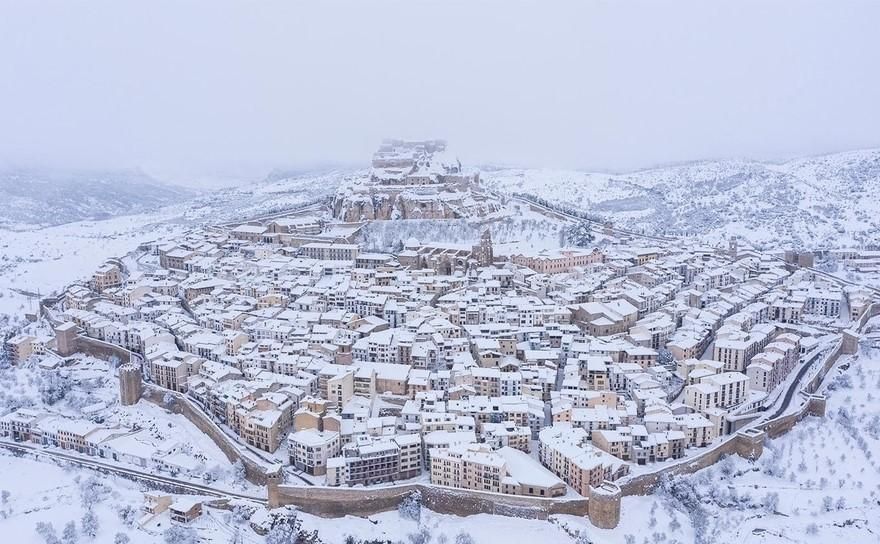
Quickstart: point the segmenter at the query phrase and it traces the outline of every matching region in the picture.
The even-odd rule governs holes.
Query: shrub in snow
[[[234,463],[233,468],[233,473],[234,483],[240,485],[245,483],[246,477],[246,470],[243,462],[239,459]]]
[[[865,430],[870,437],[875,440],[880,440],[880,416],[874,415],[870,422],[866,425]]]
[[[61,539],[64,544],[76,544],[78,541],[78,535],[75,522],[70,520],[65,526],[63,530]]]
[[[579,247],[590,247],[595,238],[590,223],[585,221],[581,221],[567,229],[564,234],[564,245],[569,245]]]
[[[129,527],[133,527],[136,520],[137,515],[137,511],[132,506],[128,505],[124,505],[116,512],[121,522],[122,521],[124,525]]]
[[[198,540],[198,535],[195,530],[190,527],[177,525],[173,525],[163,533],[163,538],[166,544],[196,544]]]
[[[273,522],[272,526],[266,536],[266,544],[288,544],[292,542],[299,542],[298,537],[300,532],[301,522],[294,513],[288,516],[276,518]]]
[[[114,544],[129,544],[130,540],[130,539],[127,534],[120,532],[116,534],[114,540]]]
[[[828,391],[833,391],[837,389],[852,389],[853,386],[851,376],[848,374],[841,374],[834,377],[826,387]]]
[[[99,527],[98,520],[94,513],[90,510],[87,510],[83,516],[80,523],[83,534],[93,539],[97,534]]]
[[[585,531],[581,531],[576,534],[575,541],[574,539],[575,544],[592,544],[592,540],[591,540],[588,535]]]
[[[247,522],[251,517],[253,513],[254,509],[245,505],[240,504],[235,506],[234,506],[231,513],[231,517],[234,522],[240,524]]]
[[[809,535],[816,535],[818,532],[818,527],[816,523],[810,523],[806,528],[806,533]]]
[[[0,503],[4,504],[8,504],[7,503],[11,495],[11,493],[7,490],[3,490],[1,491],[0,492]]]
[[[410,544],[428,544],[431,542],[432,536],[427,527],[421,526],[417,532],[408,534],[408,539]]]
[[[40,384],[38,390],[43,402],[48,405],[52,405],[63,399],[69,391],[71,387],[69,380],[56,372],[44,372],[41,376]]]
[[[763,505],[766,511],[770,513],[774,513],[778,510],[779,502],[779,495],[775,492],[771,492],[766,495],[763,500]]]
[[[163,397],[163,403],[166,407],[170,408],[171,407],[175,404],[176,400],[176,399],[172,394],[168,393],[166,393]]]
[[[89,510],[96,504],[104,501],[110,494],[110,488],[102,483],[95,476],[91,476],[85,480],[80,482],[80,490],[81,502],[84,509]]]
[[[412,520],[419,521],[421,513],[422,499],[421,493],[418,491],[414,491],[404,498],[399,505],[398,510],[401,517]]]
[[[469,533],[462,531],[457,534],[455,538],[455,544],[475,544],[473,539]]]
[[[46,544],[60,544],[60,540],[58,538],[54,527],[51,522],[38,522],[35,527],[35,530],[39,536],[43,539]]]
[[[826,497],[823,497],[823,510],[827,512],[831,511],[833,508],[833,501],[832,497],[828,496],[824,496]]]

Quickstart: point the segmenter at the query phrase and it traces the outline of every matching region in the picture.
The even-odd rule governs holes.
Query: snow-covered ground
[[[45,544],[46,540],[39,535],[35,529],[38,523],[51,524],[60,538],[67,522],[74,522],[78,533],[82,533],[82,520],[91,501],[98,529],[94,540],[80,534],[80,540],[107,543],[113,543],[116,533],[122,532],[129,536],[133,544],[148,544],[160,541],[157,537],[129,526],[120,517],[119,512],[127,506],[138,512],[135,518],[140,517],[139,509],[144,502],[139,486],[135,483],[120,479],[110,479],[71,467],[62,467],[54,464],[15,457],[3,452],[0,458],[0,491],[9,493],[0,505],[0,535],[4,535],[3,541],[19,544]]]
[[[100,221],[84,221],[49,227],[14,231],[0,230],[0,313],[21,314],[29,310],[29,299],[21,291],[46,295],[76,281],[87,277],[108,258],[123,255],[137,248],[140,243],[179,233],[185,226],[176,221],[186,208],[176,204],[151,213],[122,216]]]

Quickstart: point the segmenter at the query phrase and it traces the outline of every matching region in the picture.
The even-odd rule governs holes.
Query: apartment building
[[[561,249],[543,250],[535,255],[514,254],[510,256],[510,261],[518,265],[526,267],[542,274],[554,274],[566,272],[579,267],[587,267],[605,261],[605,254],[597,248],[590,250],[575,248],[559,248]]]
[[[34,345],[37,339],[33,336],[22,334],[14,336],[5,342],[4,348],[9,359],[14,363],[19,363],[31,356],[34,352]]]
[[[358,244],[328,243],[315,242],[305,244],[300,247],[300,253],[303,257],[320,260],[355,261],[359,253],[359,248]]]
[[[532,436],[532,432],[530,428],[526,426],[517,426],[509,423],[484,423],[482,426],[482,441],[496,450],[506,447],[510,447],[528,453],[530,450],[530,445]]]
[[[430,452],[431,482],[438,485],[499,493],[502,491],[502,481],[507,475],[504,458],[492,450],[489,446],[478,444],[468,444],[448,448],[443,450],[435,449]]]
[[[274,452],[280,445],[283,435],[292,424],[295,402],[288,395],[278,392],[276,393],[267,393],[255,399],[250,399],[239,402],[234,411],[233,417],[229,422],[231,428],[249,445],[268,452]]]
[[[496,397],[472,396],[467,399],[459,400],[450,400],[447,404],[447,409],[450,413],[473,417],[478,431],[482,432],[482,426],[486,423],[505,423],[509,422],[518,427],[529,426],[530,422],[530,409],[527,401],[521,397]]]
[[[589,496],[590,487],[598,487],[606,480],[612,481],[625,475],[628,471],[628,464],[597,448],[592,444],[586,431],[563,424],[556,424],[550,427],[545,427],[539,434],[539,458],[542,464],[580,494],[585,497]]]
[[[339,433],[332,431],[321,431],[311,428],[291,433],[288,437],[288,449],[291,465],[312,475],[324,475],[327,471],[327,460],[337,456],[341,449]]]
[[[749,393],[749,376],[739,372],[726,372],[703,377],[698,383],[685,387],[685,403],[700,412],[705,412],[714,408],[730,408],[741,404],[747,400]]]
[[[121,286],[123,281],[122,273],[118,266],[111,263],[105,263],[94,272],[90,280],[90,287],[95,291],[100,293],[109,289]]]
[[[731,333],[716,339],[713,351],[713,359],[724,363],[726,372],[744,372],[752,357],[761,351],[771,339],[772,326],[756,326],[748,333]]]
[[[171,350],[165,351],[158,349],[146,355],[144,366],[144,375],[151,381],[160,387],[179,392],[187,392],[187,379],[197,374],[204,359],[188,352],[178,351],[171,345]]]
[[[589,302],[570,307],[573,312],[575,323],[585,329],[590,335],[599,337],[625,333],[634,325],[639,316],[638,308],[624,299],[618,299],[602,302]]]
[[[565,484],[557,477],[520,450],[504,447],[496,451],[484,444],[461,444],[445,449],[431,450],[431,483],[450,487],[516,495],[547,497],[562,496],[565,492]]]
[[[37,424],[48,414],[34,410],[25,408],[21,408],[13,412],[0,416],[0,436],[8,437],[17,442],[34,441],[34,436],[38,433]]]
[[[745,373],[749,377],[751,389],[757,391],[771,392],[787,378],[799,361],[800,347],[800,338],[790,333],[779,334],[761,353],[753,357]]]
[[[419,475],[422,469],[421,438],[417,433],[408,435],[398,435],[388,438],[378,438],[366,436],[359,436],[356,441],[343,447],[340,456],[327,459],[327,484],[333,486],[362,484],[366,485],[412,478]]]

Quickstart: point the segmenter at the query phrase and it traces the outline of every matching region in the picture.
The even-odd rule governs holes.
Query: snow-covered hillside
[[[498,191],[528,193],[551,201],[575,206],[610,219],[616,224],[657,233],[705,235],[715,240],[735,233],[758,245],[818,248],[876,242],[876,233],[880,228],[880,150],[866,150],[793,160],[779,164],[737,160],[692,163],[621,174],[602,174],[571,171],[528,169],[483,169],[482,182]]]
[[[0,192],[5,204],[0,210],[0,228],[16,228],[22,225],[55,225],[84,220],[106,219],[110,217],[143,212],[191,198],[195,193],[188,189],[162,183],[141,172],[135,171],[95,172],[68,172],[19,170],[0,173]]]

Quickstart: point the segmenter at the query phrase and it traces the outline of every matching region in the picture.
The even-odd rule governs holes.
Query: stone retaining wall
[[[149,385],[144,390],[142,398],[147,401],[178,414],[182,415],[213,441],[224,454],[230,462],[241,461],[245,467],[245,474],[248,481],[258,485],[266,485],[266,467],[256,462],[247,455],[242,455],[241,446],[228,436],[206,415],[200,410],[192,406],[191,402],[181,394]],[[172,395],[176,401],[170,406],[165,405],[164,400],[165,395]]]
[[[108,361],[114,356],[118,358],[121,363],[132,362],[141,363],[141,356],[129,350],[111,343],[103,341],[83,335],[79,335],[76,340],[76,351],[81,352],[96,358]]]
[[[435,512],[459,516],[467,516],[482,513],[536,519],[545,519],[552,514],[567,514],[586,516],[588,500],[584,498],[570,499],[546,499],[441,487],[428,484],[415,483],[375,488],[341,488],[279,485],[278,490],[278,500],[281,505],[294,505],[308,513],[324,517],[341,517],[347,515],[365,516],[396,509],[403,498],[418,490],[422,496],[423,504]]]

